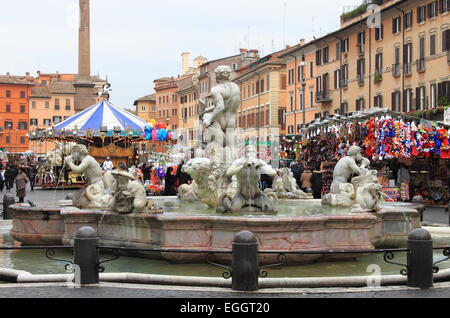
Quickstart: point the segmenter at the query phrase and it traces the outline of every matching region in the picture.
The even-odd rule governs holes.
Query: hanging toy
[[[147,141],[152,139],[152,136],[153,128],[152,124],[149,124],[149,125],[145,127],[145,140],[147,140]]]

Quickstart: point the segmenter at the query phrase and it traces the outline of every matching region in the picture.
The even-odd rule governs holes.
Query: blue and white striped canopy
[[[147,124],[144,120],[132,114],[113,105],[108,101],[102,101],[85,110],[54,126],[54,130],[99,130],[103,127],[107,127],[108,130],[112,130],[116,127],[121,127],[122,130],[126,130],[130,129],[135,130],[140,130],[144,131]]]

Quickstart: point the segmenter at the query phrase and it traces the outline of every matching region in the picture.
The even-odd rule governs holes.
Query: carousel
[[[149,123],[129,112],[114,105],[107,100],[103,100],[47,130],[37,130],[30,133],[31,140],[56,143],[56,150],[49,152],[39,167],[36,184],[44,188],[73,188],[82,187],[86,181],[84,176],[74,174],[64,164],[64,158],[70,154],[72,146],[76,144],[83,144],[87,146],[90,154],[102,165],[108,156],[116,169],[120,165],[130,167],[136,163],[138,156],[138,144],[168,140],[172,136],[170,130],[155,122]]]

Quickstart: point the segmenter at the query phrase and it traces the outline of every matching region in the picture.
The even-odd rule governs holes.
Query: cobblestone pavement
[[[377,290],[365,288],[357,289],[289,289],[261,290],[257,292],[251,293],[234,292],[227,289],[212,288],[166,287],[162,286],[115,284],[109,284],[103,283],[98,286],[78,288],[70,288],[61,284],[43,284],[39,285],[35,284],[25,285],[0,285],[0,298],[159,298],[200,299],[211,299],[216,303],[227,302],[233,299],[263,299],[267,300],[285,298],[450,298],[450,283],[446,283],[436,284],[434,288],[427,290],[409,289],[405,287],[398,287],[384,288]]]
[[[213,299],[217,302],[225,302],[229,299],[255,299],[259,298],[267,300],[279,298],[450,298],[450,283],[437,285],[431,290],[422,290],[402,288],[393,288],[378,290],[359,289],[355,290],[343,289],[330,289],[320,290],[314,289],[292,290],[263,290],[256,293],[237,293],[226,289],[171,287],[112,284],[102,284],[96,287],[76,288],[70,288],[61,284],[19,285],[0,284],[0,298],[165,298],[169,299],[176,298],[186,298]],[[73,194],[74,190],[57,191],[36,189],[35,191],[28,190],[26,199],[35,202],[46,202],[64,199],[69,192]],[[424,219],[425,223],[448,226],[449,216],[444,208],[430,207],[425,210]],[[6,191],[0,193],[1,201]],[[11,190],[11,194],[15,194],[15,190]]]

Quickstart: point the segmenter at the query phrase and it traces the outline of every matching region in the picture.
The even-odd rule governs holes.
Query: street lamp
[[[305,96],[306,90],[306,84],[304,72],[304,67],[306,66],[306,62],[305,53],[303,52],[301,59],[302,60],[301,64],[302,68],[302,76],[301,80],[302,92],[303,92],[302,96],[303,101],[302,102],[303,107],[302,111],[303,117],[303,127],[306,123],[306,94]]]
[[[302,102],[303,108],[302,110],[303,114],[303,125],[306,125],[306,101],[305,97],[306,89],[306,82],[303,78],[302,80],[301,85],[302,86],[302,90],[303,94],[302,93],[303,104]]]

